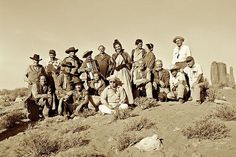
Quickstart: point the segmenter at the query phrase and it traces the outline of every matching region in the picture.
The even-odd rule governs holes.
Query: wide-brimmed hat
[[[179,39],[183,41],[184,41],[184,38],[180,36],[176,36],[173,40],[174,43],[176,43],[176,40]]]
[[[191,56],[189,56],[186,58],[186,62],[190,62],[191,61],[195,59]]]
[[[74,68],[76,66],[73,66],[71,62],[66,62],[62,64],[63,67],[67,67]]]
[[[88,51],[84,52],[84,53],[82,57],[85,58],[93,53],[93,51]]]
[[[38,61],[39,61],[43,60],[39,58],[41,57],[37,54],[33,54],[35,55],[33,57],[29,57],[30,59]]]
[[[76,47],[71,47],[69,48],[65,51],[67,54],[71,52],[77,52],[79,50],[74,48]]]
[[[49,54],[53,54],[56,55],[56,51],[52,49],[50,51],[49,49]]]
[[[171,67],[170,70],[171,72],[175,70],[179,70],[181,68],[179,66],[175,65]]]

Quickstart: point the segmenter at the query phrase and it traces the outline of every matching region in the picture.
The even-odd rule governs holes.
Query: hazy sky
[[[210,65],[213,60],[220,61],[227,63],[228,67],[233,66],[235,72],[236,66],[236,0],[118,0],[17,0],[0,0],[0,70],[1,74],[0,85],[0,89],[5,88],[13,88],[25,86],[24,77],[27,66],[32,63],[29,57],[36,53],[40,54],[43,59],[42,64],[45,64],[48,57],[48,49],[56,49],[59,58],[64,58],[66,55],[64,51],[69,47],[74,46],[79,49],[78,55],[80,56],[85,50],[94,50],[96,55],[98,45],[103,44],[107,47],[107,53],[110,54],[114,53],[112,46],[114,39],[119,39],[123,45],[124,49],[129,53],[134,46],[134,41],[138,38],[143,39],[144,43],[153,43],[156,57],[163,60],[165,68],[169,68],[172,60],[172,51],[175,46],[172,42],[173,36],[180,35],[186,38],[185,44],[190,46],[191,51],[197,62],[201,64],[204,70],[205,76],[209,78]]]

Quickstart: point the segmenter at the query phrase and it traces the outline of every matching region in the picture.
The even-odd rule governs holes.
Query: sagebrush
[[[152,122],[146,118],[144,118],[142,117],[141,119],[137,120],[135,120],[130,123],[126,126],[126,129],[127,133],[129,131],[140,131],[145,128],[145,129],[149,129],[153,127],[153,126],[156,124]]]
[[[134,102],[134,104],[141,108],[143,110],[148,109],[150,108],[159,106],[158,101],[156,99],[144,97],[137,97]]]
[[[223,106],[217,107],[216,109],[211,116],[215,118],[220,118],[218,119],[229,121],[236,120],[236,107],[232,105],[225,105]]]
[[[183,135],[187,137],[189,139],[196,138],[202,140],[208,139],[213,140],[224,138],[229,136],[229,133],[230,129],[228,129],[224,123],[218,122],[209,118],[203,118],[203,119],[196,121],[191,125],[187,127],[182,130]]]

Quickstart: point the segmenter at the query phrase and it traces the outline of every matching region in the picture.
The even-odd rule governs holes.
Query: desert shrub
[[[59,143],[56,141],[51,139],[49,135],[47,134],[31,134],[33,133],[29,134],[19,143],[19,148],[16,150],[17,156],[26,156],[24,157],[39,156],[46,157],[57,153],[59,151],[60,147]]]
[[[89,144],[90,140],[85,139],[78,134],[80,133],[69,133],[62,136],[54,137],[48,133],[46,132],[40,132],[42,133],[36,132],[38,133],[28,133],[23,140],[20,141],[18,147],[15,151],[18,157],[22,156],[29,157],[34,156],[47,157],[52,156],[58,153],[58,152],[65,151],[71,148],[83,146]]]
[[[120,110],[116,110],[116,111],[113,115],[113,121],[119,120],[123,120],[129,118],[129,117],[133,117],[138,116],[136,114],[132,114],[131,111],[132,110],[126,109],[118,109]]]
[[[225,105],[223,106],[217,107],[216,109],[211,116],[216,118],[220,118],[218,119],[229,121],[236,120],[236,107],[232,105]]]
[[[216,90],[214,88],[210,88],[206,90],[206,95],[207,93],[206,97],[206,101],[213,102],[214,102],[214,101],[216,97]]]
[[[150,108],[159,106],[158,101],[156,99],[144,97],[137,97],[134,102],[134,104],[141,108],[143,110]]]
[[[148,129],[149,129],[155,125],[155,123],[151,122],[146,118],[142,118],[144,117],[140,118],[142,119],[136,120],[130,123],[126,126],[126,130],[127,132],[130,131],[139,131],[143,129],[143,128]]]
[[[219,139],[227,137],[230,130],[223,123],[217,122],[216,121],[209,118],[204,118],[200,120],[194,122],[193,125],[187,127],[182,130],[183,135],[187,137],[189,139],[196,138],[201,140],[205,139],[216,140],[214,139]]]
[[[26,88],[17,88],[13,90],[8,90],[6,89],[0,90],[0,95],[4,95],[7,99],[9,101],[13,101],[18,97],[22,97],[27,95],[28,93],[28,89]]]
[[[133,135],[135,134],[129,133],[124,133],[124,132],[116,139],[117,143],[117,147],[118,151],[122,151],[131,146],[132,146],[140,141],[143,137],[137,136]]]
[[[20,122],[21,120],[26,118],[26,114],[20,110],[14,110],[4,115],[0,118],[0,129],[4,129],[11,128],[15,126],[17,122]]]
[[[11,102],[7,100],[3,100],[6,98],[1,98],[0,101],[0,106],[5,107],[11,106]]]
[[[90,140],[85,139],[81,137],[80,137],[79,133],[71,133],[73,134],[68,134],[64,136],[59,140],[60,146],[60,151],[63,151],[68,149],[71,148],[79,146],[84,146],[89,144]]]

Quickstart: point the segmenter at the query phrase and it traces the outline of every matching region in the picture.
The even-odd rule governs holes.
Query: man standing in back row
[[[174,38],[173,41],[176,45],[176,47],[174,49],[173,53],[172,66],[175,65],[181,68],[182,69],[183,69],[187,66],[186,59],[189,56],[191,56],[191,54],[189,46],[185,45],[183,45],[184,39],[183,37],[179,36],[178,36]]]

